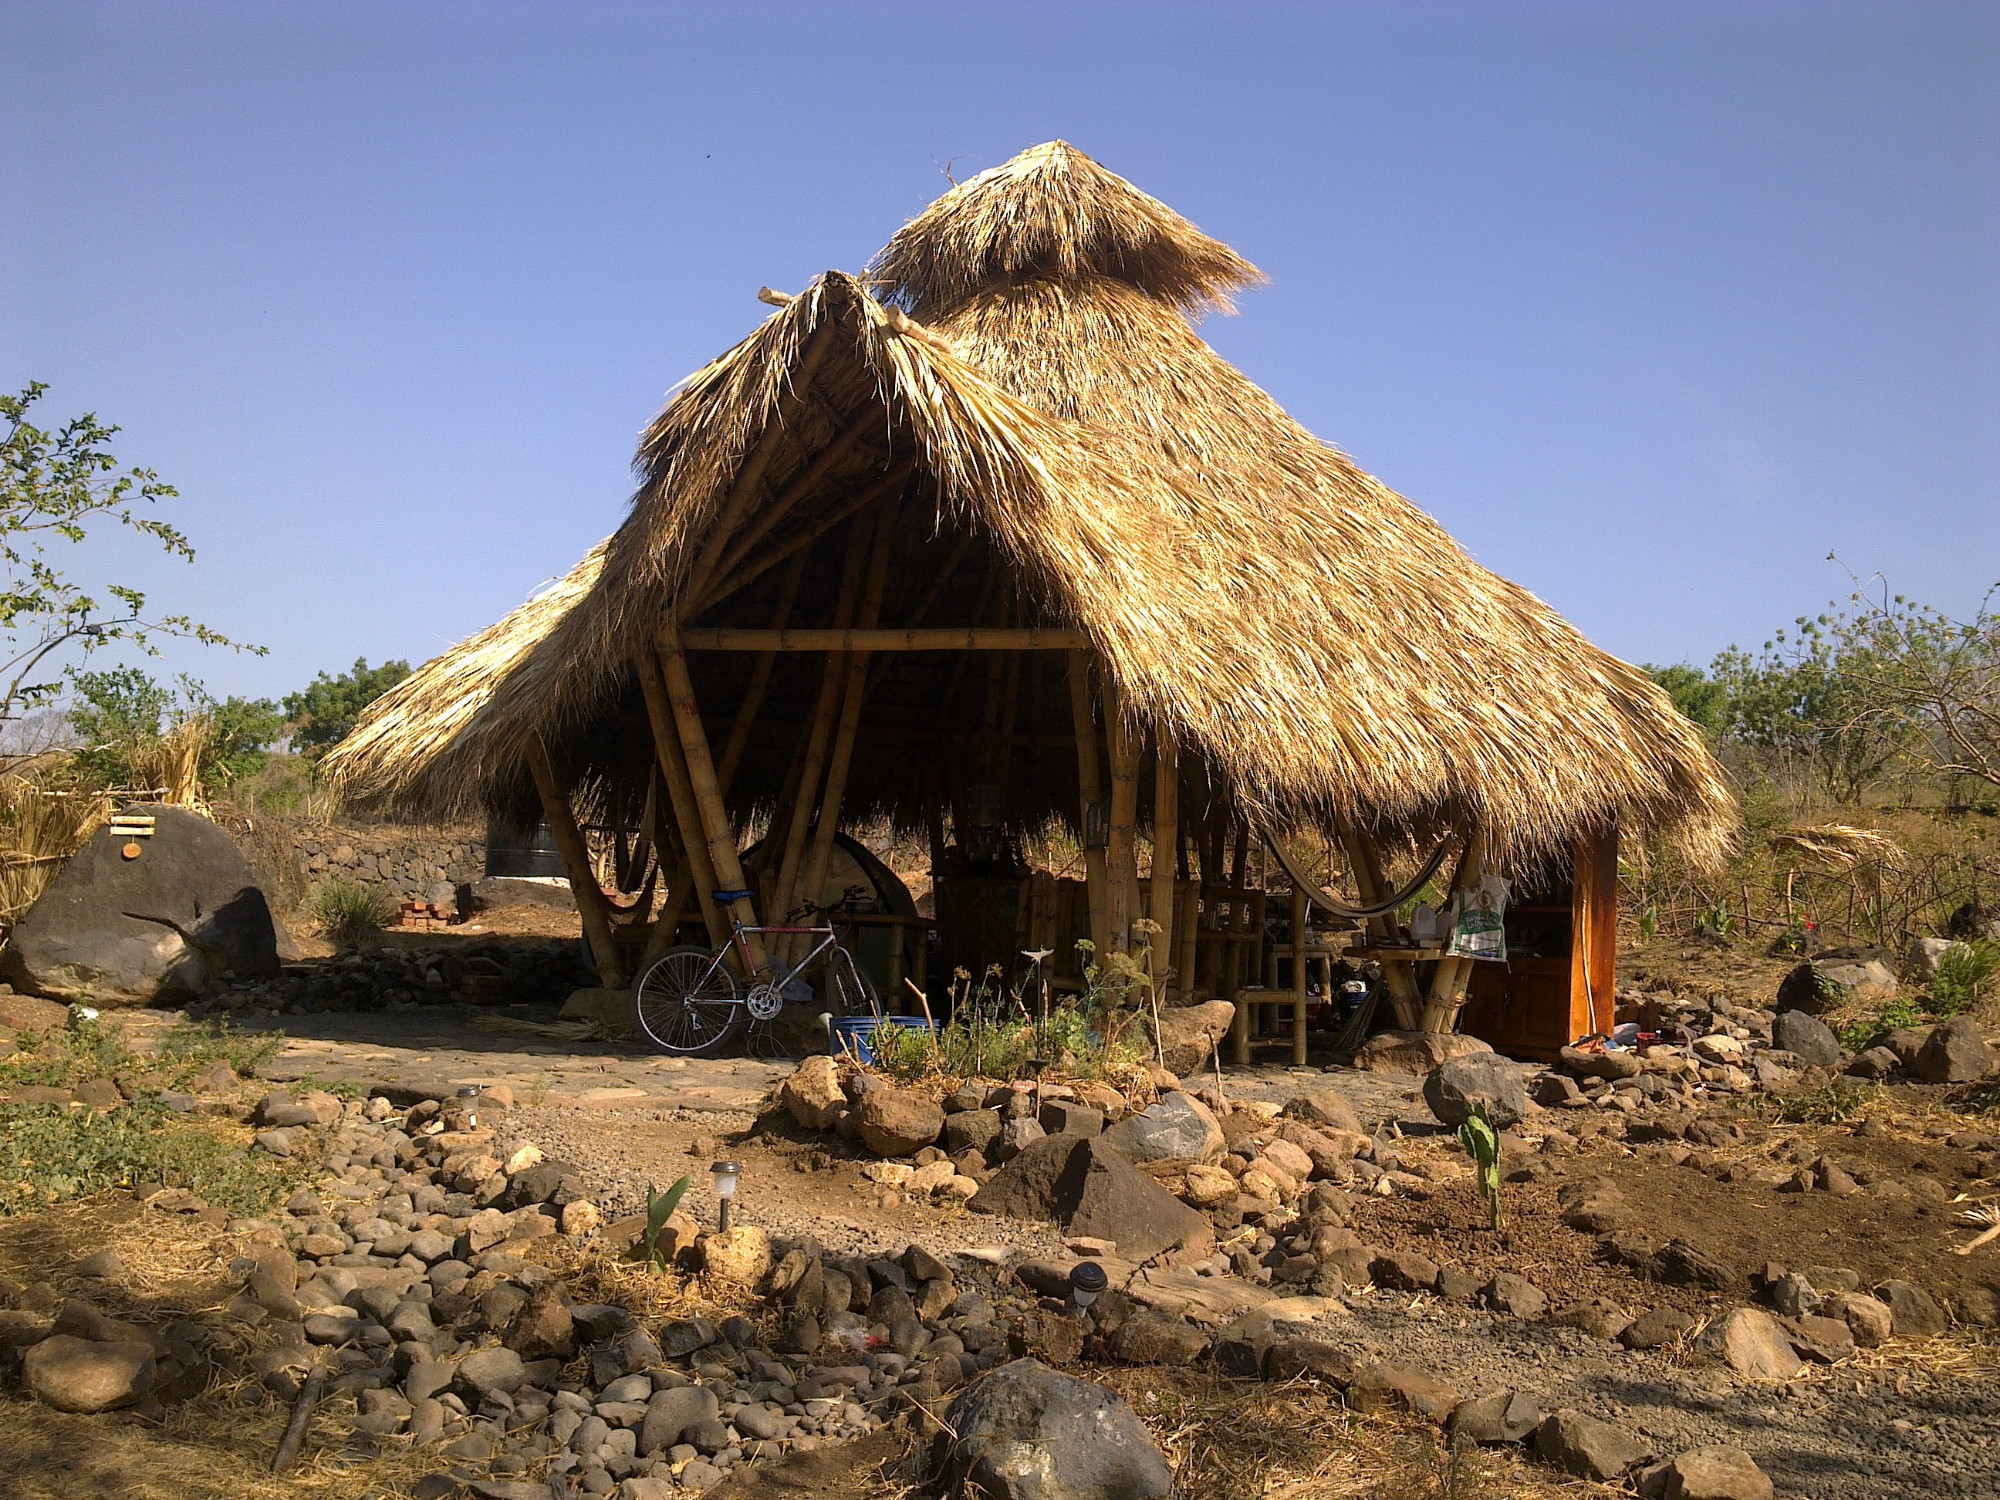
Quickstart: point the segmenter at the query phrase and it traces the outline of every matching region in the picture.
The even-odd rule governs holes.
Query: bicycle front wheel
[[[632,989],[633,1016],[642,1035],[659,1051],[679,1056],[712,1056],[742,1028],[744,1013],[737,982],[725,964],[715,964],[712,952],[688,945],[668,950],[645,969]]]

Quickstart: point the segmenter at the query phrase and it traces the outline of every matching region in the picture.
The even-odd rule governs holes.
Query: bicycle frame
[[[825,926],[747,925],[732,915],[732,935],[730,941],[717,948],[701,981],[705,986],[734,951],[740,953],[743,972],[754,982],[762,975],[769,975],[774,982],[781,984],[805,970],[830,949],[839,954],[849,970],[848,979],[857,994],[867,995],[867,991],[860,981],[857,965],[851,953],[839,942],[837,929],[830,923]],[[747,938],[750,934],[765,935],[816,934],[820,939],[802,959],[788,970],[782,970],[775,960],[768,961],[765,971],[754,970]]]

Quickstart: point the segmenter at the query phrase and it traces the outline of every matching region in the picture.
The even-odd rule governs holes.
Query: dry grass
[[[12,924],[32,906],[67,861],[111,814],[111,802],[99,791],[57,784],[55,777],[68,757],[48,757],[34,759],[0,776],[0,924]]]
[[[1642,672],[1595,649],[1541,601],[1474,564],[1430,518],[1307,432],[1200,339],[1185,315],[1255,278],[1254,267],[1068,146],[1053,142],[958,187],[894,238],[869,282],[830,271],[685,385],[643,435],[640,490],[626,523],[554,588],[385,695],[325,764],[348,801],[451,816],[481,804],[532,815],[525,751],[538,741],[584,800],[638,807],[645,771],[628,657],[669,615],[690,621],[755,602],[759,560],[885,484],[914,542],[944,531],[978,539],[1018,623],[1085,628],[1133,717],[1168,728],[1246,802],[1279,820],[1356,819],[1393,839],[1453,824],[1479,826],[1496,856],[1554,850],[1605,817],[1667,834],[1700,866],[1717,862],[1738,821],[1731,793],[1698,733]],[[1020,769],[1009,817],[1030,828],[1052,813],[1074,817],[1075,774],[1052,755],[1033,781]],[[783,768],[737,785],[741,808],[774,798]],[[986,593],[966,586],[949,606],[962,614]],[[899,796],[885,771],[873,795]]]
[[[163,735],[147,737],[132,748],[129,758],[133,779],[146,793],[169,805],[185,807],[205,814],[209,812],[200,780],[201,758],[214,740],[214,728],[206,717],[191,717],[175,725]]]

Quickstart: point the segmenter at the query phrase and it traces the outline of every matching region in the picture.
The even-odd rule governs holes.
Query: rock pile
[[[232,984],[187,1007],[191,1017],[214,1014],[255,1016],[392,1009],[459,1003],[548,1003],[562,1000],[579,987],[596,982],[582,964],[576,943],[565,939],[519,937],[483,942],[348,955],[284,965],[277,978],[257,983]]]

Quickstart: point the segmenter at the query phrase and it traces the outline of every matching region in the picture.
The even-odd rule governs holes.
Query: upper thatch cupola
[[[1264,281],[1261,271],[1178,214],[1060,139],[1034,147],[956,186],[901,229],[877,256],[870,269],[882,296],[896,300],[922,320],[939,317],[982,288],[1032,280],[1103,276],[1130,283],[1150,295],[1191,312],[1228,305],[1231,293]]]

